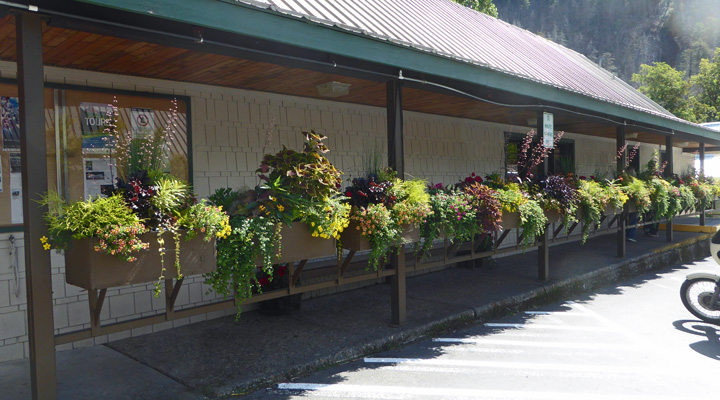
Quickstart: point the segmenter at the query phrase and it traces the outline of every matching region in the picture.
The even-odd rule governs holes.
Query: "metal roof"
[[[612,103],[678,121],[688,122],[676,117],[620,79],[579,53],[513,25],[447,0],[234,0],[234,2],[265,9],[316,24],[384,41],[491,69]]]

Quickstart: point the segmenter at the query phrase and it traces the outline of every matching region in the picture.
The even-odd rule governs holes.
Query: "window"
[[[550,153],[548,157],[548,169],[550,174],[566,174],[575,172],[574,140],[561,139],[556,147]],[[511,180],[518,176],[518,164],[522,148],[522,144],[525,137],[523,134],[505,132],[506,139],[505,150],[505,161],[506,179]],[[530,172],[537,176],[538,170],[542,166],[537,166]],[[539,144],[537,136],[531,145],[531,148]]]
[[[56,191],[69,201],[100,195],[104,187],[114,184],[117,177],[117,166],[111,156],[113,142],[107,135],[108,112],[112,112],[113,100],[118,108],[117,131],[127,135],[132,148],[132,154],[137,154],[143,142],[159,136],[164,130],[170,132],[160,150],[168,161],[163,167],[166,171],[189,182],[187,107],[186,101],[165,97],[150,97],[132,94],[91,91],[56,89],[45,89],[45,121],[47,150],[48,188]],[[2,107],[3,136],[0,148],[0,227],[4,226],[22,224],[22,194],[19,143],[17,89],[15,85],[0,84],[0,103]]]

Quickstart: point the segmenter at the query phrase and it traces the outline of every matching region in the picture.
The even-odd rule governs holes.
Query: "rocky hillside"
[[[720,0],[495,0],[500,19],[522,27],[582,53],[628,82],[633,74],[639,71],[640,65],[659,61],[666,62],[677,69],[693,75],[697,73],[700,59],[711,57],[715,48],[720,46]]]

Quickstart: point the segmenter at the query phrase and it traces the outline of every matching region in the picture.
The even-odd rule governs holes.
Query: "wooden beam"
[[[48,206],[39,206],[38,201],[48,189],[48,174],[46,162],[47,157],[44,120],[44,83],[42,41],[42,20],[40,15],[26,12],[16,14],[16,31],[18,55],[18,91],[22,168],[23,214],[26,270],[28,334],[30,357],[30,369],[32,393],[32,399],[57,399],[55,347],[50,253],[44,250],[40,239],[48,233],[43,218]]]
[[[625,126],[621,125],[616,128],[616,147],[617,153],[616,155],[617,163],[616,169],[618,177],[622,175],[625,169],[625,165],[627,161],[626,134]],[[616,237],[617,253],[617,257],[623,258],[626,254],[626,231],[625,227],[626,217],[626,213],[624,209],[619,218],[617,218],[618,224]]]

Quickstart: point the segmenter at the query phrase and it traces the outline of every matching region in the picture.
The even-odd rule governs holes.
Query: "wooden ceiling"
[[[329,99],[319,95],[316,86],[331,81],[337,81],[352,84],[349,95],[334,98],[330,100],[381,107],[386,107],[386,88],[384,83],[255,61],[97,34],[66,29],[44,25],[43,42],[44,63],[51,66],[134,76],[213,85],[314,98]],[[406,87],[403,91],[403,109],[411,111],[487,121],[526,127],[528,119],[536,117],[535,111],[504,107],[459,96]],[[610,138],[615,138],[615,126],[584,121],[571,114],[555,114],[555,125],[557,130]],[[14,17],[8,16],[0,20],[0,60],[16,61],[16,41]],[[640,132],[637,140],[652,143],[665,144],[664,136],[648,132]]]

